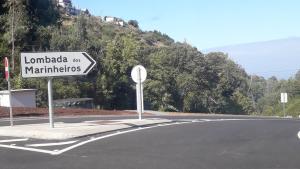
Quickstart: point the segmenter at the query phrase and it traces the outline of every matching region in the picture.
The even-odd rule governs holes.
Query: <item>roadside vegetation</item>
[[[140,63],[148,70],[148,77],[144,84],[145,108],[154,110],[169,111],[238,114],[283,115],[280,99],[280,92],[287,92],[289,96],[289,101],[286,107],[288,115],[298,116],[300,112],[300,71],[293,77],[288,80],[280,80],[275,77],[267,79],[259,76],[247,74],[243,68],[230,59],[227,54],[214,52],[206,54],[189,44],[184,42],[176,42],[167,35],[157,31],[144,31],[139,29],[138,21],[132,20],[123,26],[105,22],[101,18],[84,13],[77,16],[69,16],[56,6],[55,1],[35,0],[0,0],[0,55],[2,60],[6,56],[10,57],[11,65],[12,85],[13,89],[26,88],[33,88],[38,89],[37,96],[38,106],[43,107],[47,106],[47,90],[46,79],[40,78],[23,79],[20,74],[20,52],[85,51],[91,55],[98,63],[91,73],[83,77],[54,78],[54,99],[88,97],[92,98],[99,109],[135,109],[135,84],[131,79],[130,74],[132,67]],[[4,79],[0,78],[0,86],[2,90],[8,89]],[[4,67],[1,61],[0,68],[0,73],[4,78]],[[14,46],[11,37],[13,25],[14,29]],[[13,46],[15,48],[13,58],[11,52]]]

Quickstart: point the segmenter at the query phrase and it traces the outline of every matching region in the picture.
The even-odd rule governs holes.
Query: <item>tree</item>
[[[163,110],[178,111],[197,111],[201,104],[197,101],[198,97],[192,97],[197,95],[202,90],[200,86],[200,82],[197,77],[194,76],[194,71],[199,67],[203,66],[203,57],[201,53],[196,50],[196,49],[184,44],[177,43],[170,47],[164,48],[159,49],[150,54],[149,58],[150,60],[148,70],[149,68],[149,79],[145,87],[145,91],[148,96],[146,99],[147,101],[152,102],[152,106],[159,109]],[[157,90],[156,86],[160,86]],[[153,102],[154,99],[157,102]]]
[[[239,65],[235,64],[232,60],[228,59],[228,56],[223,53],[210,53],[205,56],[206,60],[207,70],[207,76],[209,84],[208,88],[210,95],[208,99],[207,107],[211,110],[216,111],[220,113],[251,113],[249,112],[238,112],[237,110],[233,110],[232,107],[236,107],[236,106],[241,104],[237,102],[237,100],[232,96],[239,91],[239,95],[243,95],[243,97],[248,97],[246,92],[248,88],[247,82],[248,78],[246,72]],[[242,108],[241,110],[246,110],[246,108]],[[249,105],[244,105],[247,106]]]
[[[130,20],[129,19],[128,24],[136,28],[140,28],[139,27],[138,21],[134,20]]]
[[[19,68],[19,58],[15,59],[15,55],[19,55],[20,51],[30,51],[42,48],[44,43],[42,43],[40,38],[39,33],[42,33],[38,27],[43,26],[45,27],[53,24],[57,22],[58,16],[58,12],[55,8],[55,1],[35,0],[6,0],[8,1],[1,2],[3,11],[1,15],[1,19],[4,23],[2,28],[5,32],[3,36],[5,41],[8,42],[11,52],[12,73],[15,73],[14,70]]]
[[[55,92],[54,96],[56,99],[74,97],[91,97],[95,99],[95,104],[105,109],[135,109],[135,84],[130,77],[131,68],[140,63],[147,69],[148,77],[144,84],[145,108],[167,111],[201,112],[220,113],[250,114],[256,106],[262,112],[276,113],[277,109],[269,111],[273,105],[279,105],[277,93],[284,89],[289,92],[299,90],[297,78],[286,81],[279,81],[275,79],[265,79],[253,76],[248,76],[244,69],[232,61],[226,54],[213,52],[205,55],[194,47],[186,43],[176,43],[168,35],[155,31],[141,31],[136,20],[129,20],[130,28],[101,22],[97,17],[82,15],[69,17],[59,12],[54,4],[55,0],[10,0],[0,2],[1,6],[0,15],[0,52],[1,56],[9,54],[13,45],[11,38],[11,25],[15,23],[15,56],[19,55],[20,51],[86,51],[97,61],[97,66],[86,76],[78,77],[58,78],[54,83]],[[45,79],[24,79],[16,72],[12,81],[14,87],[39,88],[37,98],[39,106],[45,106],[47,99],[47,89]],[[295,91],[291,98],[295,100],[299,95]],[[15,17],[12,21],[13,6],[16,10]],[[16,68],[20,61],[16,60]]]
[[[295,80],[296,80],[300,81],[300,71],[299,69],[295,75]]]
[[[85,15],[81,14],[81,16],[80,14],[77,20],[77,34],[79,41],[80,39],[81,44],[85,44],[85,41],[86,43],[88,37],[87,36],[87,18],[86,20]]]
[[[98,96],[103,98],[100,103],[106,108],[116,109],[125,108],[133,108],[135,103],[129,100],[134,100],[135,96],[135,93],[132,86],[132,82],[130,78],[130,74],[132,67],[139,63],[138,61],[140,45],[139,44],[132,34],[123,35],[119,34],[112,41],[108,42],[104,55],[101,60],[101,63],[103,67],[101,75],[97,79],[97,90]]]

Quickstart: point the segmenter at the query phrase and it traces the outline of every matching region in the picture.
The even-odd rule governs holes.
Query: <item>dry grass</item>
[[[75,115],[136,115],[136,113],[134,112],[118,110],[107,110],[87,109],[75,109],[67,108],[69,109],[57,108],[59,109],[54,109],[54,114],[58,116]],[[48,108],[23,108],[19,107],[17,108],[13,108],[13,116],[22,117],[22,116],[26,117],[33,116],[48,116]],[[0,118],[7,117],[9,117],[9,109],[6,107],[0,107]]]

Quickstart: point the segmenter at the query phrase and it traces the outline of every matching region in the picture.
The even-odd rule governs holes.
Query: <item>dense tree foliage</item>
[[[252,87],[250,91],[253,93],[253,101],[256,105],[255,106],[255,112],[259,114],[272,115],[276,115],[283,116],[283,106],[280,100],[280,93],[288,93],[288,102],[286,106],[287,107],[286,114],[292,116],[296,116],[300,115],[300,81],[298,77],[300,71],[298,71],[295,76],[287,80],[278,80],[275,76],[268,79],[265,79],[261,77],[257,77],[253,78]]]
[[[129,19],[128,24],[136,28],[139,28],[138,21],[134,20],[130,20]]]
[[[86,51],[97,61],[97,65],[87,76],[58,78],[54,78],[54,99],[86,97],[94,98],[97,107],[105,109],[135,109],[135,85],[130,76],[131,69],[138,64],[142,64],[148,70],[148,77],[144,84],[145,108],[150,109],[168,111],[199,112],[239,114],[249,114],[253,113],[274,115],[281,113],[280,92],[288,92],[290,101],[286,110],[294,115],[299,115],[300,91],[300,72],[293,78],[286,81],[278,80],[274,77],[267,79],[254,75],[250,76],[239,65],[235,63],[224,53],[212,53],[204,54],[189,44],[176,42],[167,35],[156,31],[141,31],[138,27],[138,21],[130,20],[124,27],[110,23],[102,22],[99,18],[82,13],[78,16],[69,16],[60,12],[54,1],[36,0],[0,0],[0,57],[9,56],[12,60],[11,51],[12,47],[11,32],[14,25],[15,65],[12,81],[13,88],[38,88],[37,96],[38,106],[47,106],[47,87],[45,78],[39,78],[23,79],[19,73],[19,60],[20,52],[45,51]],[[1,88],[6,90],[6,82],[1,78],[0,83]],[[3,65],[1,61],[0,67],[3,71]]]

